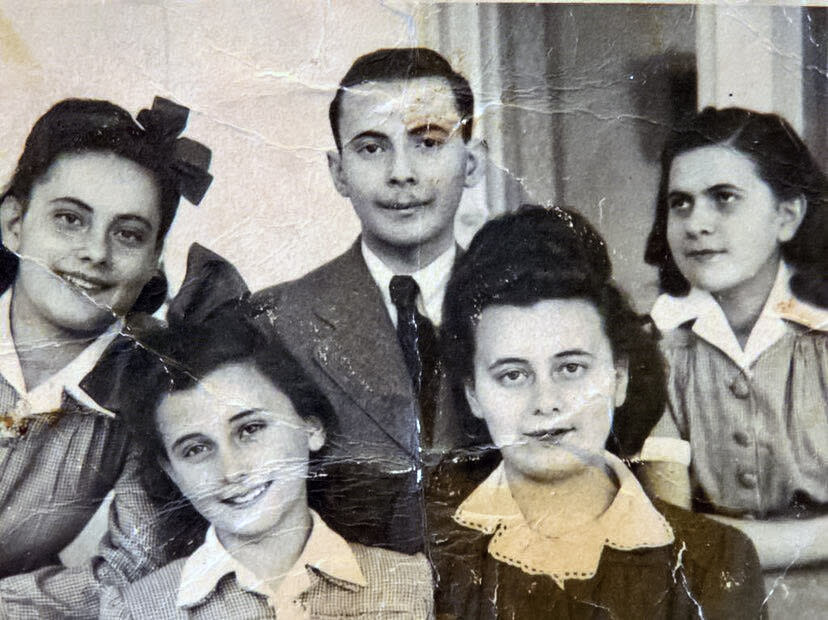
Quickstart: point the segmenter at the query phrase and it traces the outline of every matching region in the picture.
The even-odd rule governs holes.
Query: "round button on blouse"
[[[746,378],[741,374],[739,374],[730,385],[730,390],[736,398],[745,399],[750,395],[750,388]]]
[[[756,474],[749,472],[743,472],[737,475],[740,484],[744,487],[748,489],[752,489],[756,488],[758,481]]]
[[[750,438],[746,432],[742,431],[735,431],[732,436],[736,444],[742,447],[747,447],[751,444]]]

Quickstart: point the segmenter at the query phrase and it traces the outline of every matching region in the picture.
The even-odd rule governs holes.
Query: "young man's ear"
[[[476,396],[476,393],[472,381],[466,381],[464,388],[465,395],[471,412],[477,419],[484,419],[482,409]]]
[[[778,238],[781,243],[789,241],[794,237],[805,216],[807,209],[806,200],[801,196],[790,200],[782,201],[779,203],[777,216],[779,219],[779,227]]]
[[[614,361],[615,371],[615,383],[614,404],[615,408],[621,407],[626,400],[629,377],[629,360],[625,357]]]
[[[477,139],[472,139],[466,145],[466,150],[465,179],[464,186],[468,188],[473,187],[479,183],[485,173],[485,166],[488,153],[488,148],[485,142]]]
[[[349,188],[345,174],[342,168],[342,153],[338,150],[329,150],[327,154],[328,167],[335,187],[339,194],[345,198],[349,198]]]
[[[18,252],[20,247],[20,231],[24,214],[22,204],[14,197],[7,194],[0,205],[0,230],[2,234],[2,242],[7,248],[13,252]]]
[[[305,424],[308,430],[308,444],[310,452],[317,452],[325,445],[326,439],[326,434],[324,426],[319,418],[315,416],[310,416],[305,420]]]

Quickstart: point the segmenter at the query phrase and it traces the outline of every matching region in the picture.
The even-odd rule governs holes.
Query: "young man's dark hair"
[[[329,109],[329,117],[332,131],[337,148],[341,150],[342,146],[339,131],[339,120],[342,96],[349,88],[370,82],[380,82],[396,80],[407,80],[433,77],[446,79],[450,83],[460,117],[461,133],[464,141],[468,142],[471,138],[472,133],[474,102],[473,94],[468,81],[461,75],[454,71],[446,59],[436,52],[427,48],[401,48],[397,49],[381,49],[362,56],[357,59],[342,79]]]

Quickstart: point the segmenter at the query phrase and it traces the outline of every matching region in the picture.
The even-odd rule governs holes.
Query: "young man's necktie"
[[[430,445],[439,386],[439,374],[436,332],[432,323],[418,311],[416,303],[419,287],[415,280],[410,276],[393,276],[389,287],[392,301],[397,309],[397,335],[415,392],[419,400],[421,416],[421,437],[424,444]]]

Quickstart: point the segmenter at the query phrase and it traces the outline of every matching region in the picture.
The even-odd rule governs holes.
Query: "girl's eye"
[[[500,384],[508,387],[511,386],[516,386],[524,384],[529,378],[528,373],[519,369],[511,369],[498,374],[497,379]]]
[[[689,197],[680,195],[668,197],[668,206],[669,210],[681,213],[686,212],[691,208],[692,202]]]
[[[197,457],[206,453],[208,449],[208,445],[201,443],[193,444],[188,446],[182,451],[182,455],[184,459],[191,459]]]
[[[734,192],[726,190],[718,190],[714,195],[716,201],[720,204],[731,204],[737,201],[740,196]]]
[[[139,246],[145,242],[146,235],[144,231],[131,229],[122,229],[115,232],[115,237],[126,245]]]
[[[574,362],[570,362],[563,364],[559,367],[558,371],[561,376],[566,379],[571,379],[581,377],[586,370],[586,366],[580,363]]]
[[[73,212],[67,211],[56,212],[54,216],[58,223],[65,228],[76,228],[82,225],[83,221],[80,215]]]
[[[239,429],[239,435],[241,439],[246,439],[251,437],[260,431],[265,428],[265,424],[261,422],[252,422],[247,424],[246,424]]]

